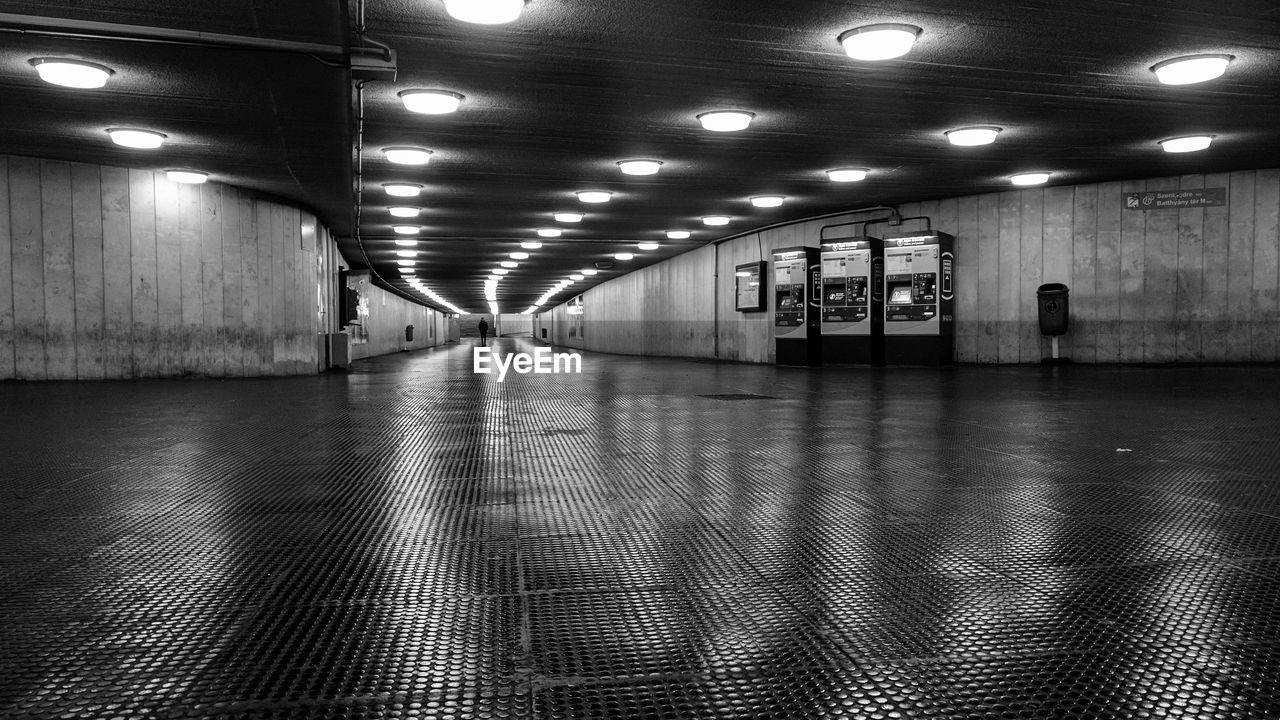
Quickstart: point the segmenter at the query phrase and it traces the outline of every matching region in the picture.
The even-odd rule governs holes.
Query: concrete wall
[[[354,360],[406,350],[416,350],[443,344],[447,335],[447,321],[444,315],[434,310],[410,301],[396,294],[375,286],[360,288],[365,297],[368,315],[362,317],[366,332],[362,334],[364,342],[352,343],[350,359]],[[405,340],[405,328],[409,325],[414,325],[414,338],[411,342]]]
[[[1062,353],[1078,362],[1272,362],[1280,360],[1280,276],[1278,224],[1280,213],[1280,169],[1020,190],[898,206],[903,216],[929,215],[935,228],[956,235],[957,361],[984,363],[1037,362],[1048,353],[1048,341],[1038,333],[1034,292],[1041,283],[1064,282],[1071,288],[1071,332],[1062,339]],[[779,246],[818,245],[820,228],[849,218],[835,218],[759,232],[715,247],[704,247],[592,288],[584,294],[582,338],[571,336],[566,304],[538,316],[534,334],[547,327],[549,342],[599,351],[773,362],[770,314],[733,311],[733,266],[757,260]],[[1226,207],[1141,211],[1124,209],[1123,196],[1130,191],[1227,187],[1229,201]]]
[[[342,259],[326,229],[305,211],[224,184],[182,185],[170,182],[164,173],[0,155],[0,379],[98,379],[197,376],[220,377],[304,374],[324,369],[323,333],[337,332],[337,268]],[[401,318],[388,315],[386,321],[394,326]]]

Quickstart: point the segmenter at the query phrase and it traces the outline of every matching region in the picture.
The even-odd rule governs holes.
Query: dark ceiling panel
[[[484,27],[456,22],[436,2],[372,3],[369,31],[401,53],[397,83],[368,86],[363,229],[369,249],[391,245],[383,181],[421,182],[424,231],[433,236],[478,238],[464,248],[473,261],[449,266],[435,290],[465,308],[483,308],[479,287],[492,248],[530,237],[558,209],[586,210],[587,222],[566,228],[566,239],[590,242],[599,258],[673,228],[691,229],[701,242],[766,224],[858,207],[1008,189],[1010,173],[1048,168],[1058,184],[1280,165],[1280,149],[1270,117],[1280,116],[1275,68],[1280,56],[1277,14],[1269,1],[1193,6],[1184,2],[899,2],[871,5],[829,2],[620,2],[584,4],[537,0],[510,26]],[[912,54],[882,63],[853,62],[834,39],[844,29],[875,22],[911,22],[925,29]],[[1230,52],[1240,57],[1227,77],[1202,87],[1160,87],[1146,68],[1163,58],[1194,52]],[[462,111],[450,116],[416,116],[402,110],[395,92],[410,87],[446,87],[468,95]],[[502,281],[502,308],[519,311],[564,274],[528,262]],[[693,116],[716,107],[738,107],[758,114],[750,129],[723,135],[703,131]],[[996,124],[1006,129],[996,144],[985,148],[952,148],[941,133],[966,124]],[[437,153],[425,169],[400,169],[378,158],[378,147],[420,143]],[[1157,139],[1194,132],[1213,132],[1219,140],[1209,153],[1178,157],[1160,151]],[[624,177],[614,163],[628,157],[655,157],[667,163],[654,178]],[[841,164],[872,167],[868,181],[851,185],[829,183],[822,171]],[[616,193],[607,206],[582,206],[571,193],[596,186]],[[748,204],[751,194],[786,194],[784,207],[764,211]],[[730,227],[712,231],[698,221],[703,214],[731,214]],[[399,276],[393,265],[375,259],[374,265],[388,280]]]
[[[349,34],[340,2],[321,3],[314,0],[164,0],[42,0],[38,2],[18,2],[0,0],[0,13],[8,13],[204,32],[317,43],[342,43]]]
[[[341,243],[354,266],[369,263],[387,286],[403,290],[382,182],[420,182],[423,236],[417,276],[459,307],[483,310],[482,281],[489,269],[563,209],[588,215],[538,251],[501,282],[502,309],[520,311],[568,272],[601,262],[645,239],[664,245],[575,286],[575,290],[713,240],[764,225],[860,207],[1005,190],[1011,173],[1044,168],[1060,184],[1280,166],[1275,117],[1280,117],[1280,12],[1273,0],[1190,3],[1183,0],[893,0],[876,4],[812,0],[615,0],[595,3],[532,0],[520,19],[506,26],[471,26],[448,17],[440,0],[369,0],[365,5],[369,36],[397,50],[398,79],[365,84],[359,235]],[[140,167],[185,163],[202,166],[224,180],[312,205],[340,236],[354,233],[351,153],[354,143],[348,75],[320,58],[294,53],[162,47],[5,34],[0,51],[0,150]],[[220,3],[58,0],[38,4],[0,1],[0,12],[36,14],[333,45],[350,44],[358,6],[300,0],[232,0]],[[25,62],[30,56],[58,52],[96,60],[120,70],[107,89],[74,96],[39,85]],[[873,22],[908,22],[924,29],[910,55],[881,63],[853,62],[835,42],[840,31]],[[1160,59],[1205,51],[1236,55],[1228,76],[1203,85],[1177,88],[1158,85],[1148,68]],[[99,135],[108,122],[156,125],[174,137],[163,159],[117,151]],[[444,87],[467,95],[462,111],[446,117],[406,113],[395,94],[410,87]],[[726,105],[757,113],[751,129],[726,136],[703,131],[693,116]],[[997,124],[1005,129],[994,146],[952,148],[941,133],[965,124]],[[1186,155],[1164,154],[1155,141],[1194,131],[1218,136],[1210,151]],[[385,162],[381,147],[419,144],[436,152],[428,167],[408,169]],[[666,162],[657,177],[621,176],[615,161],[643,155]],[[831,184],[822,171],[843,164],[873,169],[865,183]],[[590,187],[614,191],[614,201],[600,207],[580,204],[572,192]],[[781,209],[755,209],[747,198],[769,192],[789,197]],[[728,228],[706,229],[698,219],[713,212],[735,218]],[[665,229],[691,229],[693,239],[673,244],[661,235]]]
[[[0,34],[0,92],[5,99],[0,115],[0,152],[146,169],[186,167],[207,171],[217,180],[280,197],[315,210],[340,231],[349,231],[352,222],[351,179],[351,91],[348,70],[309,54],[220,46],[201,47],[180,43],[5,33]],[[285,3],[269,12],[240,13],[250,2],[220,6],[227,16],[216,27],[233,35],[259,37],[268,16],[278,25],[287,24],[289,14],[308,17],[295,24],[295,35],[307,42],[344,43],[337,9],[325,23],[301,11],[301,3]],[[40,82],[27,61],[38,56],[72,57],[109,66],[115,73],[104,89],[68,90]],[[205,4],[192,4],[184,15],[181,3],[163,5],[153,18],[144,17],[146,4],[97,3],[66,14],[71,18],[96,8],[95,21],[124,14],[128,22],[168,22],[177,27],[208,11]],[[166,134],[166,145],[157,151],[130,150],[113,145],[104,131],[113,126],[146,127]],[[296,34],[296,29],[310,27],[328,27],[322,38]],[[62,8],[54,4],[37,8],[45,17]]]

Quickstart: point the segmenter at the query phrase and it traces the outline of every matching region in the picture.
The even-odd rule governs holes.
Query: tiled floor
[[[359,362],[347,373],[281,380],[0,384],[0,716],[16,718],[1014,718],[1280,718],[1280,368],[1125,368],[793,369],[586,354],[581,375],[475,376],[468,345]]]

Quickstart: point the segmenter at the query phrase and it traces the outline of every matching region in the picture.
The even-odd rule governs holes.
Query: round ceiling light
[[[1150,68],[1162,84],[1173,85],[1193,84],[1215,79],[1223,75],[1234,58],[1230,55],[1218,54],[1206,54],[1180,57],[1163,61]]]
[[[433,153],[429,150],[419,147],[403,147],[391,147],[383,148],[383,152],[388,161],[398,164],[409,165],[424,165],[429,162]]]
[[[104,66],[77,60],[43,57],[30,59],[30,64],[34,66],[40,78],[46,82],[64,87],[80,89],[94,89],[103,87],[114,71]]]
[[[395,256],[400,257],[409,258],[416,257],[418,251],[414,250],[395,250]]]
[[[651,175],[658,173],[663,163],[662,161],[647,159],[622,160],[617,163],[622,173],[629,175],[634,175],[638,176]]]
[[[666,231],[666,235],[669,239],[678,240],[690,238],[691,234],[689,231],[681,230],[670,230]]]
[[[449,15],[461,21],[478,24],[492,25],[509,23],[517,19],[524,8],[525,0],[444,0],[445,8]]]
[[[903,24],[888,23],[868,25],[849,30],[839,35],[837,39],[851,58],[869,61],[880,61],[902,56],[909,52],[922,30],[918,26]]]
[[[583,213],[569,212],[557,212],[552,215],[557,222],[568,223],[577,223],[582,221],[584,217]]]
[[[957,146],[979,146],[993,143],[1002,128],[995,126],[974,126],[950,130],[945,133],[950,143]]]
[[[637,244],[638,249],[644,251],[649,251],[656,250],[660,248],[660,244],[656,242],[647,241],[645,242],[641,242]]]
[[[147,130],[124,128],[109,128],[107,132],[115,144],[134,149],[155,149],[161,147],[166,137],[164,134]]]
[[[534,250],[542,248],[543,242],[532,240],[521,241],[521,247],[528,250]]]
[[[411,259],[400,259],[396,261],[399,266],[403,267],[407,267],[415,265],[416,261]]]
[[[712,226],[723,226],[728,224],[731,220],[730,216],[716,215],[702,217],[702,220],[705,225]]]
[[[457,111],[465,98],[462,94],[446,90],[432,89],[412,89],[399,92],[398,96],[407,110],[413,112],[423,114],[449,114]]]
[[[579,271],[582,275],[587,276],[592,276],[597,275],[599,271],[593,268],[585,268]]]
[[[384,183],[382,186],[388,195],[396,197],[414,197],[420,194],[422,186],[418,184],[404,183]]]
[[[517,262],[510,260],[506,260],[499,263],[501,267],[509,269],[513,269],[517,268],[519,264]]]
[[[582,202],[596,204],[610,202],[613,193],[605,191],[581,191],[576,193],[578,199]]]
[[[396,234],[405,235],[414,235],[420,233],[420,227],[415,225],[399,224],[397,225],[393,225],[393,230]]]
[[[166,170],[166,175],[172,182],[187,184],[201,184],[207,182],[209,175],[203,172],[188,170],[173,169],[171,170]]]
[[[786,197],[778,195],[767,195],[763,196],[755,196],[750,198],[751,204],[756,207],[765,208],[780,207],[783,203]]]
[[[1166,152],[1176,153],[1193,152],[1203,150],[1210,147],[1214,136],[1186,136],[1163,140],[1159,143]]]
[[[619,252],[614,255],[614,259],[621,261],[628,261],[634,259],[634,254],[625,252]]]
[[[569,277],[576,282],[576,281],[580,281],[584,279],[584,275],[577,273],[572,273]]]
[[[728,132],[739,131],[747,128],[756,114],[750,112],[736,110],[707,111],[696,116],[705,129],[717,132]]]
[[[524,260],[529,258],[529,253],[516,251],[509,253],[509,257],[514,260]]]
[[[1015,185],[1026,186],[1042,184],[1048,181],[1051,174],[1047,172],[1031,172],[1027,173],[1023,173],[1010,176],[1010,181]]]
[[[393,217],[408,218],[417,217],[420,213],[420,208],[408,206],[393,206],[388,208],[389,212]]]
[[[563,231],[558,228],[541,228],[537,230],[537,234],[541,237],[550,238],[560,237]]]
[[[394,243],[396,246],[407,247],[416,247],[418,243],[417,239],[401,238],[394,239]]]
[[[830,180],[834,182],[855,182],[864,180],[869,172],[867,168],[837,168],[826,171]]]
[[[502,268],[496,268],[490,271],[494,275],[503,276],[509,274],[510,270]]]

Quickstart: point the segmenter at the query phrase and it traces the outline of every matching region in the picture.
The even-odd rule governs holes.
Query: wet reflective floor
[[[294,379],[0,385],[0,716],[8,718],[873,718],[1280,718],[1280,368],[967,367],[951,370],[799,369],[583,354],[583,374],[475,375],[467,345],[357,362],[349,372]],[[503,338],[502,352],[532,347]]]

